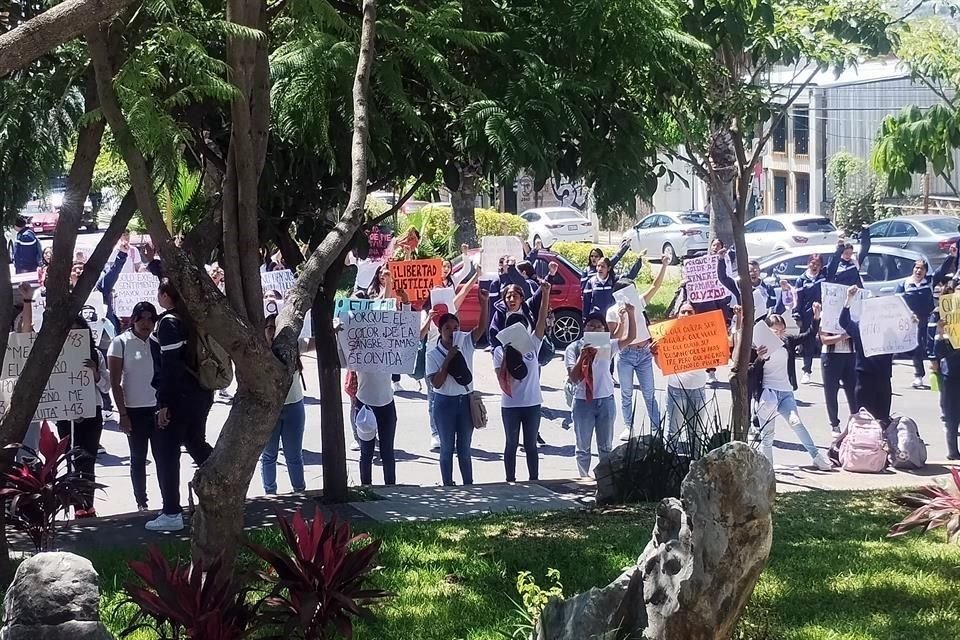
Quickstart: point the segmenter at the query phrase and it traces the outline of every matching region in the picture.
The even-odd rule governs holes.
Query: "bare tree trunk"
[[[477,164],[470,161],[456,163],[459,174],[459,188],[451,192],[451,203],[454,215],[454,222],[457,226],[455,242],[457,246],[464,243],[474,247],[479,245],[475,215],[475,205],[477,193],[477,187],[480,175],[480,168]]]
[[[744,234],[743,213],[733,219],[734,233],[734,244],[738,258],[737,263],[737,271],[740,283],[748,283],[741,286],[742,313],[744,320],[737,329],[737,337],[733,354],[734,363],[730,379],[732,402],[732,424],[733,438],[745,442],[752,418],[748,379],[753,337],[754,300],[750,290],[749,263]]]
[[[735,208],[736,198],[734,191],[737,174],[737,158],[730,132],[726,128],[712,132],[712,143],[709,151],[708,158],[712,171],[712,176],[708,183],[708,199],[711,209],[709,230],[711,239],[716,238],[720,239],[726,247],[734,246],[733,218],[736,214]]]
[[[0,247],[0,362],[1,364],[8,343],[9,333],[13,320],[13,295],[10,274],[10,258],[5,240]],[[5,508],[0,508],[0,588],[5,590],[12,580],[14,572],[14,568],[9,555],[5,526]]]

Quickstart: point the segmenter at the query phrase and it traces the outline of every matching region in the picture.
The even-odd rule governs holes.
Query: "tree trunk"
[[[711,176],[708,182],[708,200],[710,204],[710,220],[709,231],[711,240],[718,237],[726,247],[734,246],[733,218],[736,214],[735,208],[737,200],[735,192],[735,183],[737,175],[737,158],[730,132],[725,131],[715,131],[712,135],[713,142],[709,151],[708,160],[712,168]]]
[[[13,320],[13,295],[10,274],[10,258],[5,240],[0,245],[0,365],[6,351],[9,335]],[[9,555],[9,550],[6,537],[5,522],[6,509],[0,509],[0,589],[5,590],[12,580],[14,572],[14,568]]]
[[[477,191],[477,186],[480,175],[478,166],[473,162],[456,162],[459,175],[459,188],[451,192],[451,202],[456,228],[455,247],[465,243],[472,247],[479,246],[479,241],[475,216],[475,206]]]
[[[734,363],[730,378],[732,402],[732,432],[735,440],[746,441],[752,418],[748,379],[749,365],[751,356],[753,332],[754,303],[749,284],[741,288],[742,312],[744,320],[737,329],[737,337],[735,342]],[[745,256],[737,260],[737,272],[740,283],[749,283],[749,260],[745,242],[743,217],[735,216],[733,220],[734,232],[734,244],[737,256]]]

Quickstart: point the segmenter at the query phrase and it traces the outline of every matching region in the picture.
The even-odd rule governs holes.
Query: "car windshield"
[[[960,226],[960,219],[953,217],[943,217],[924,220],[923,224],[934,233],[941,234],[954,235],[958,233],[958,226]]]
[[[542,215],[548,219],[553,220],[561,220],[577,218],[581,218],[583,217],[578,211],[570,209],[559,209],[555,210],[548,210],[543,212]]]
[[[702,225],[706,226],[709,225],[709,216],[705,213],[700,213],[692,212],[678,215],[677,217],[681,223]]]
[[[836,228],[828,218],[812,218],[796,220],[793,224],[798,231],[810,233],[826,233],[836,231]]]

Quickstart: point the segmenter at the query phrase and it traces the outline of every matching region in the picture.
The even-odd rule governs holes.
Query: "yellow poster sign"
[[[949,294],[940,297],[939,310],[941,320],[944,324],[944,331],[954,348],[960,348],[960,299],[957,294]]]

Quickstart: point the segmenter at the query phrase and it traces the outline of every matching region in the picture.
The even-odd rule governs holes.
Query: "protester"
[[[585,314],[596,312],[606,317],[607,310],[614,306],[613,289],[616,279],[610,259],[603,257],[596,262],[596,272],[588,280],[583,289],[582,300],[582,308]]]
[[[196,464],[201,465],[210,455],[212,448],[205,440],[206,420],[213,402],[213,393],[202,387],[195,373],[195,354],[191,352],[196,337],[188,319],[177,310],[181,301],[178,292],[167,279],[160,283],[157,299],[164,312],[159,316],[155,331],[151,337],[151,347],[155,370],[153,385],[157,390],[156,430],[154,436],[154,455],[164,508],[159,516],[145,525],[147,529],[153,531],[178,531],[184,528],[180,502],[180,448],[184,445]]]
[[[750,260],[748,269],[754,305],[754,320],[755,322],[766,318],[769,314],[773,313],[777,303],[777,296],[773,287],[762,280],[759,262],[755,260]]]
[[[156,409],[156,389],[152,386],[154,367],[150,338],[157,322],[157,311],[150,302],[140,302],[133,307],[130,319],[130,327],[111,341],[107,359],[109,367],[111,386],[117,411],[120,430],[127,435],[130,452],[130,476],[138,511],[146,511],[148,507],[146,483],[146,466],[148,446],[153,440]]]
[[[505,435],[504,463],[507,482],[516,482],[516,453],[522,435],[530,482],[538,480],[538,440],[542,399],[538,355],[544,339],[549,304],[541,304],[535,325],[531,334],[530,348],[522,353],[512,346],[497,346],[492,354],[501,389],[501,414]],[[505,328],[519,323],[529,332],[530,325],[525,315],[517,313],[510,315]],[[549,299],[551,285],[548,281],[540,284],[540,292]]]
[[[946,333],[945,322],[941,318],[938,323],[935,339],[935,352],[938,360],[940,379],[940,402],[944,419],[946,441],[948,450],[947,459],[953,461],[960,460],[960,447],[958,447],[958,430],[960,430],[960,350],[954,348]],[[951,281],[944,293],[953,293],[955,287]]]
[[[36,272],[42,263],[43,254],[40,241],[34,233],[27,225],[26,219],[21,216],[16,216],[14,223],[14,228],[16,236],[13,242],[13,262],[16,274]]]
[[[814,465],[822,471],[832,470],[832,464],[818,449],[799,416],[794,392],[797,388],[794,361],[795,350],[805,336],[786,336],[786,323],[782,317],[774,314],[766,318],[766,324],[785,344],[770,351],[764,346],[758,347],[752,367],[754,378],[754,396],[758,403],[757,412],[760,423],[761,452],[772,464],[776,421],[778,415],[787,422],[811,457]],[[813,304],[813,323],[809,329],[815,332],[819,330],[821,308],[819,304]]]
[[[21,283],[19,289],[23,303],[21,311],[14,319],[12,330],[17,333],[33,333],[33,304],[34,296],[39,294],[39,290],[34,290],[30,283]],[[41,421],[31,421],[21,444],[34,451],[38,451],[41,429]],[[25,458],[23,450],[16,454],[19,461]]]
[[[884,354],[867,357],[864,352],[858,323],[851,318],[850,306],[861,290],[857,285],[851,285],[848,290],[846,303],[840,315],[839,324],[852,340],[856,355],[856,370],[855,405],[866,410],[885,427],[889,424],[892,398],[892,388],[891,384],[892,374],[893,355]]]
[[[96,396],[96,413],[94,417],[77,420],[57,420],[56,425],[58,434],[61,439],[69,437],[71,448],[78,449],[80,453],[75,460],[76,471],[80,477],[91,482],[95,482],[95,468],[103,426],[103,412],[101,398],[99,392]],[[86,332],[89,337],[89,358],[84,361],[84,368],[89,369],[93,378],[94,385],[101,393],[109,392],[110,377],[103,356],[95,347],[91,330],[83,318],[77,316],[70,329]],[[94,506],[94,489],[91,485],[80,492],[80,503],[75,509],[75,517],[79,519],[95,517],[96,513]]]
[[[124,273],[134,273],[143,270],[143,261],[139,250],[130,241],[130,231],[125,229],[122,233],[117,246],[112,253],[108,261],[108,268],[117,258],[120,251],[123,250],[127,257],[121,270]]]
[[[818,337],[822,345],[821,364],[823,387],[829,422],[833,433],[840,433],[840,428],[838,394],[842,386],[848,405],[850,416],[857,412],[855,391],[856,381],[856,356],[851,339],[846,333],[832,333],[821,330]]]
[[[620,440],[627,441],[634,435],[635,417],[633,402],[634,378],[639,386],[645,403],[651,433],[660,433],[662,428],[660,409],[657,403],[651,346],[651,337],[644,314],[647,305],[653,298],[661,286],[669,266],[669,260],[662,257],[659,271],[650,287],[637,297],[639,303],[634,307],[635,319],[635,339],[620,349],[617,361],[617,370],[621,396],[621,410],[624,427]],[[611,306],[605,313],[605,319],[610,331],[615,337],[619,337],[627,328],[620,321],[621,314],[616,306]],[[614,286],[615,291],[636,287],[630,279],[623,279]],[[632,272],[640,270],[636,266]]]
[[[924,363],[927,352],[927,329],[930,316],[935,308],[934,292],[932,283],[933,279],[928,276],[928,266],[925,260],[920,259],[915,262],[911,275],[897,286],[896,292],[903,295],[904,300],[917,319],[917,346],[912,355],[915,378],[911,386],[916,389],[922,389],[924,385],[925,370]]]
[[[475,347],[485,336],[488,324],[488,293],[481,288],[477,290],[480,307],[480,321],[471,333],[459,331],[460,322],[456,315],[449,313],[442,315],[438,322],[440,337],[437,345],[427,351],[425,373],[435,392],[434,410],[441,443],[440,460],[441,479],[445,486],[453,486],[453,454],[456,450],[463,485],[473,484],[471,449],[473,426],[470,395],[473,390],[472,360]]]
[[[47,274],[53,259],[53,252],[52,247],[47,247],[43,249],[41,263],[37,270],[37,278],[41,287],[45,286]]]
[[[453,268],[453,263],[448,259],[442,259],[442,287],[456,287],[452,276]]]
[[[574,385],[574,399],[572,411],[576,443],[576,459],[580,477],[587,477],[590,471],[592,442],[596,433],[598,454],[602,462],[612,450],[613,434],[616,411],[614,399],[614,383],[609,361],[622,348],[633,343],[637,336],[636,315],[633,305],[627,304],[619,308],[620,323],[627,326],[626,335],[619,338],[611,337],[609,341],[609,354],[602,354],[596,347],[586,345],[584,337],[568,346],[565,353],[565,363],[568,373],[568,381]],[[595,313],[585,317],[584,328],[585,333],[610,333],[604,315]]]
[[[581,278],[581,290],[585,289],[591,277],[597,273],[599,263],[604,257],[603,251],[598,247],[593,247],[590,252],[588,258],[588,263]],[[620,261],[630,249],[629,241],[623,241],[617,253],[612,257],[608,259],[607,267],[611,270],[615,269]],[[588,309],[584,308],[584,313],[589,313]]]
[[[683,427],[687,426],[687,440],[691,455],[695,455],[701,446],[699,436],[705,433],[709,424],[709,419],[706,413],[707,404],[706,395],[707,373],[705,369],[672,374],[667,377],[667,430],[668,438],[672,439]],[[683,318],[695,315],[696,311],[691,303],[685,302],[680,306],[678,317]],[[651,350],[655,353],[655,342]]]
[[[855,285],[862,288],[863,283],[860,271],[871,245],[871,240],[869,226],[865,224],[862,229],[860,237],[860,248],[858,256],[854,259],[854,245],[842,239],[838,241],[835,253],[827,266],[825,277],[826,282],[848,286]]]
[[[808,331],[813,321],[812,307],[814,303],[821,303],[822,299],[821,284],[826,276],[823,266],[823,261],[820,254],[812,254],[808,259],[807,268],[793,283],[795,303],[794,316],[802,333],[809,336],[801,346],[803,360],[801,384],[811,384],[812,364],[814,356],[818,348],[817,337]]]

